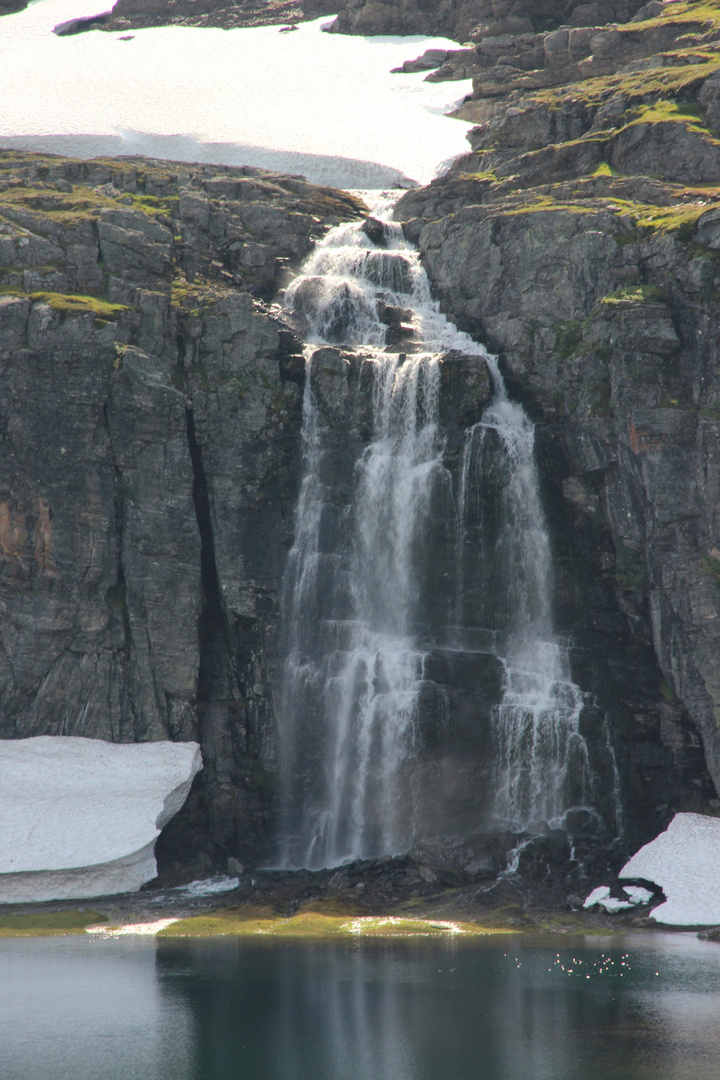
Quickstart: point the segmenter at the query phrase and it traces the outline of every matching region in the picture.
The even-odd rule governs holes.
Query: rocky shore
[[[181,25],[229,29],[270,25],[278,25],[290,31],[297,23],[337,13],[339,6],[336,0],[240,0],[234,4],[223,0],[169,0],[119,0],[112,8],[109,19],[103,28],[109,31],[123,31],[153,26]]]
[[[487,837],[470,838],[458,843],[429,842],[403,856],[361,861],[337,869],[314,871],[246,870],[234,863],[232,877],[209,879],[188,887],[172,887],[162,881],[137,893],[82,902],[59,902],[29,905],[4,905],[0,917],[0,937],[27,934],[75,932],[85,924],[103,924],[142,933],[164,930],[165,920],[183,919],[183,926],[172,931],[190,936],[241,933],[321,935],[338,931],[337,921],[350,919],[443,922],[464,926],[468,932],[499,931],[549,932],[558,934],[628,932],[658,928],[648,916],[653,902],[611,915],[599,908],[583,910],[586,882],[568,868],[567,836],[557,833],[534,839],[520,855],[516,872],[497,874],[506,862],[508,836],[489,842]],[[405,930],[428,933],[432,927],[416,925]]]

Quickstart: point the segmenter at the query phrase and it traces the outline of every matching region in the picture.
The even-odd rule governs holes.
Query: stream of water
[[[419,621],[427,578],[427,543],[436,509],[444,494],[456,503],[458,602],[441,616],[448,626],[458,620],[465,564],[480,556],[492,561],[507,618],[502,634],[492,636],[505,668],[505,693],[493,712],[495,816],[518,826],[541,820],[557,823],[567,808],[588,803],[591,788],[585,744],[578,729],[584,696],[570,678],[567,651],[554,636],[552,613],[552,559],[534,456],[534,427],[520,406],[509,400],[495,360],[445,318],[431,297],[428,280],[415,252],[390,218],[392,198],[375,198],[375,231],[353,224],[338,227],[318,246],[286,293],[286,304],[307,319],[309,330],[303,430],[305,457],[294,544],[289,558],[283,601],[285,663],[281,700],[281,756],[285,786],[282,863],[291,866],[330,867],[351,859],[406,851],[417,838],[423,793],[414,768],[419,754],[418,704],[425,680],[426,650]],[[316,399],[314,366],[328,362],[316,345],[329,344],[361,350],[359,372],[371,370],[370,436],[358,454],[341,517],[341,540],[329,544],[325,524],[334,499],[329,463],[335,449]],[[488,367],[494,391],[480,423],[467,430],[457,491],[445,457],[446,439],[440,419],[441,364],[447,352],[461,353]],[[475,520],[490,473],[500,493],[499,526],[490,544]],[[313,723],[322,746],[312,767],[314,782],[299,781]],[[470,533],[491,550],[472,550]],[[463,612],[472,626],[480,612]],[[357,425],[358,417],[347,416],[348,431]]]
[[[578,728],[585,697],[571,679],[568,651],[554,636],[552,609],[553,565],[548,531],[540,496],[540,484],[534,456],[534,427],[520,405],[509,399],[494,359],[488,357],[496,392],[480,423],[467,432],[462,471],[459,519],[464,528],[472,506],[482,505],[481,492],[491,470],[501,494],[500,526],[493,553],[504,594],[502,602],[509,615],[502,656],[506,666],[506,687],[502,702],[494,711],[495,770],[496,782],[495,810],[498,817],[520,826],[543,820],[556,825],[567,808],[587,805],[592,796],[586,744]],[[495,453],[488,448],[487,431],[495,433]]]

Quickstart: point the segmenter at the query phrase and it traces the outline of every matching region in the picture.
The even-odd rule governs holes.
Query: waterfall
[[[592,787],[586,745],[579,728],[585,697],[571,679],[568,650],[554,636],[552,614],[553,572],[549,535],[540,499],[540,487],[534,455],[534,426],[518,403],[509,400],[495,360],[487,357],[495,388],[494,398],[480,423],[468,431],[462,462],[458,550],[462,559],[468,521],[481,513],[488,474],[492,472],[499,495],[499,523],[490,554],[499,582],[493,601],[506,621],[500,647],[506,670],[506,687],[502,702],[493,709],[495,789],[494,814],[517,828],[543,821],[558,824],[565,809],[586,804]],[[494,433],[494,443],[489,444],[488,433]]]
[[[533,454],[534,428],[520,406],[509,400],[494,359],[441,315],[418,257],[396,225],[372,219],[370,226],[342,225],[330,231],[286,292],[285,305],[307,322],[306,374],[303,411],[303,478],[282,596],[282,679],[279,714],[280,763],[283,782],[282,865],[329,867],[356,858],[401,853],[418,839],[419,811],[426,796],[417,768],[420,755],[419,706],[430,648],[427,627],[422,624],[424,595],[437,568],[428,567],[428,541],[439,499],[455,500],[457,524],[454,561],[455,601],[447,604],[444,633],[448,639],[464,632],[451,624],[491,627],[493,602],[481,596],[472,612],[463,585],[466,568],[480,556],[492,561],[506,618],[501,634],[490,634],[505,668],[505,690],[493,713],[495,816],[518,823],[557,817],[567,807],[585,801],[587,766],[578,724],[584,698],[568,675],[567,651],[554,639],[551,614],[552,562]],[[357,376],[371,386],[367,435],[338,494],[331,479],[336,461],[347,449],[334,444],[315,391],[325,365],[340,362],[320,346],[351,347],[360,359]],[[440,418],[441,371],[444,353],[463,353],[488,364],[495,393],[480,422],[468,430],[457,476],[453,477]],[[490,454],[501,506],[493,543],[488,543],[482,518]],[[388,196],[374,207],[378,216],[392,207]]]

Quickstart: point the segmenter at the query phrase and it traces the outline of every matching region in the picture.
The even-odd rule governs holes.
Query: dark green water
[[[639,938],[535,941],[517,936],[480,942],[448,941],[351,942],[338,944],[216,941],[200,943],[145,940],[33,939],[0,941],[0,1077],[4,1080],[720,1080],[720,947],[685,935],[658,935]]]

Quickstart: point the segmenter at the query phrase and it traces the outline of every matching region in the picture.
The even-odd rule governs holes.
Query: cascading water
[[[304,403],[305,474],[298,510],[296,541],[290,554],[284,598],[287,655],[283,693],[283,715],[286,721],[285,764],[296,755],[302,708],[310,693],[318,702],[323,731],[322,790],[309,805],[293,805],[298,832],[286,838],[285,860],[314,866],[333,865],[353,856],[401,851],[414,837],[414,790],[411,766],[417,696],[422,679],[423,655],[412,632],[418,593],[416,557],[436,482],[441,482],[443,441],[438,419],[438,357],[424,352],[412,357],[381,352],[388,328],[378,318],[378,305],[399,310],[415,292],[421,273],[398,228],[386,226],[388,250],[380,252],[355,225],[335,230],[308,262],[305,273],[288,292],[288,302],[310,315],[313,338],[367,345],[367,358],[372,365],[372,438],[356,465],[353,493],[346,510],[349,536],[342,553],[323,553],[320,533],[327,496],[323,482],[323,438],[312,388],[312,357],[308,363]],[[345,617],[324,619],[325,641],[318,641],[318,595],[325,561],[345,563],[334,571],[344,577]]]
[[[368,438],[358,451],[341,506],[328,479],[337,450],[324,425],[314,387],[323,365],[339,362],[322,349],[307,349],[304,401],[304,476],[298,505],[295,542],[289,556],[283,595],[283,674],[280,709],[280,751],[284,786],[283,865],[320,867],[409,849],[419,833],[419,808],[427,794],[418,778],[418,710],[428,656],[427,629],[419,625],[428,578],[426,543],[439,499],[456,499],[458,524],[454,573],[458,600],[445,611],[445,638],[452,638],[451,622],[480,626],[481,612],[463,612],[462,583],[472,537],[483,539],[481,517],[489,453],[501,475],[500,523],[490,556],[505,595],[506,624],[500,636],[507,686],[493,716],[496,763],[494,815],[517,822],[556,817],[568,806],[583,801],[588,772],[578,725],[583,698],[568,676],[567,653],[553,639],[550,605],[553,568],[533,457],[533,427],[520,406],[508,400],[498,369],[482,348],[448,322],[431,299],[427,277],[397,225],[375,223],[373,230],[345,224],[331,231],[288,290],[285,303],[309,323],[308,341],[363,348],[361,368],[372,384]],[[439,420],[442,356],[453,351],[486,359],[496,392],[480,423],[468,430],[456,493],[445,457],[446,438]]]
[[[495,753],[495,815],[520,827],[539,821],[556,822],[567,808],[586,804],[591,785],[586,744],[578,728],[585,697],[570,678],[568,650],[554,638],[552,616],[553,571],[549,537],[540,500],[539,479],[534,457],[534,427],[520,405],[509,400],[493,357],[487,357],[496,393],[481,422],[467,433],[461,476],[458,550],[463,552],[468,519],[482,512],[482,493],[491,469],[499,496],[499,524],[490,556],[500,574],[495,602],[507,621],[501,650],[506,667],[506,687],[502,702],[492,710]],[[488,432],[496,435],[489,446]]]

